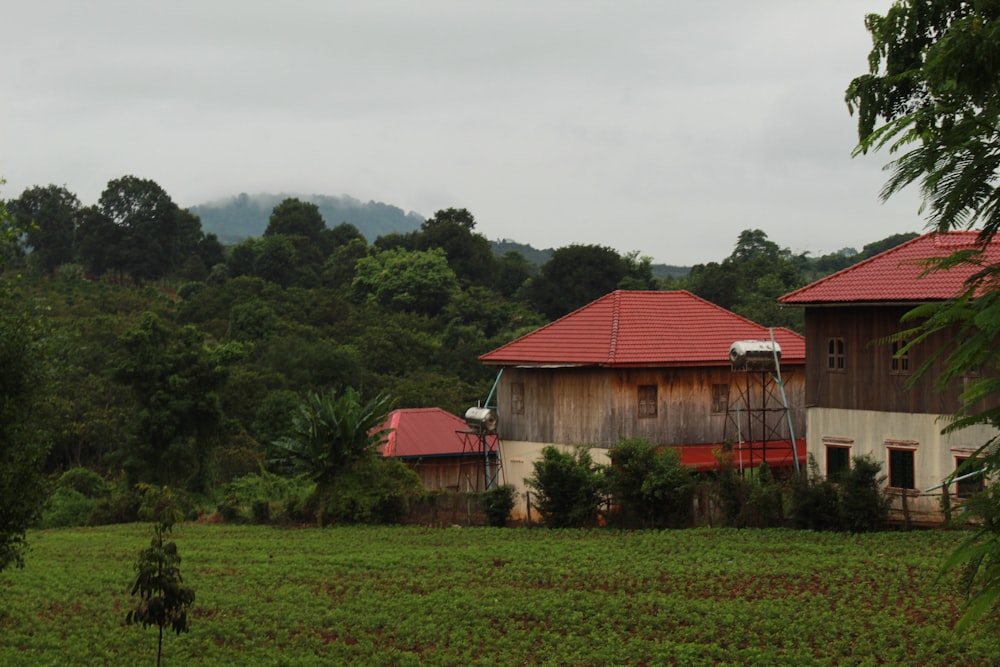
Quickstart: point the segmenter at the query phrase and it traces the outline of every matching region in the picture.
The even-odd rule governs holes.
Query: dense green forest
[[[213,499],[225,483],[251,472],[274,469],[272,444],[290,433],[295,412],[307,393],[354,388],[364,397],[391,396],[393,407],[437,406],[458,414],[486,399],[496,371],[479,363],[476,357],[615,289],[685,289],[766,325],[801,328],[801,313],[776,307],[779,295],[909,238],[901,235],[866,245],[862,252],[812,258],[777,247],[760,229],[741,232],[730,257],[692,268],[686,276],[654,277],[650,259],[600,246],[572,244],[553,250],[540,265],[510,247],[497,252],[477,230],[474,215],[466,209],[442,209],[414,229],[389,231],[370,241],[351,223],[328,224],[319,205],[289,197],[273,205],[261,235],[224,245],[192,211],[181,209],[156,182],[126,175],[109,183],[96,204],[84,207],[72,192],[55,185],[32,187],[5,202],[8,233],[0,247],[3,311],[19,315],[0,320],[0,340],[30,329],[39,372],[32,376],[30,408],[19,412],[19,435],[43,444],[45,472],[52,476],[83,468],[124,489],[138,482],[168,485]],[[28,386],[10,382],[0,387],[5,403],[27,396]],[[134,509],[109,502],[104,518],[127,517]],[[12,348],[10,358],[23,359],[23,352]]]

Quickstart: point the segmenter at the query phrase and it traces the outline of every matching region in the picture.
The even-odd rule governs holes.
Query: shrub
[[[603,499],[602,469],[592,459],[587,448],[577,448],[575,453],[563,452],[553,446],[546,446],[542,451],[542,459],[533,463],[534,472],[525,482],[536,494],[531,503],[540,513],[546,525],[553,528],[576,527],[591,525],[596,522],[599,506]]]
[[[881,464],[866,456],[853,458],[851,468],[843,474],[840,480],[840,496],[845,528],[853,533],[875,531],[883,527],[888,516],[889,500],[883,489],[885,478],[881,473]]]
[[[782,486],[774,477],[765,461],[755,470],[755,474],[746,485],[746,499],[740,514],[740,525],[764,528],[780,526],[784,523],[783,494]]]
[[[217,508],[225,521],[238,522],[251,521],[255,523],[266,523],[274,516],[293,521],[299,521],[305,518],[302,511],[306,498],[314,492],[315,484],[307,480],[299,478],[286,478],[266,472],[243,475],[223,487],[224,498]]]
[[[324,515],[330,522],[339,523],[388,524],[400,522],[407,512],[411,500],[423,494],[423,488],[418,475],[398,459],[369,456],[357,462],[337,477],[324,508]]]
[[[99,498],[108,495],[111,487],[105,479],[95,471],[84,467],[75,467],[67,470],[58,478],[57,486],[74,490],[88,498]]]
[[[497,485],[481,494],[479,500],[486,514],[489,525],[495,527],[505,527],[508,518],[516,503],[516,488],[511,485]]]
[[[90,498],[71,488],[57,487],[44,506],[37,527],[42,529],[83,526],[87,524],[97,505],[97,500]]]
[[[613,464],[606,469],[608,494],[617,506],[616,520],[624,526],[633,526],[659,528],[688,526],[691,522],[694,480],[689,471],[681,464],[680,455],[673,449],[657,446],[643,438],[623,439],[609,453]]]
[[[819,531],[840,530],[843,524],[842,511],[839,494],[835,485],[820,474],[815,457],[809,454],[808,471],[803,471],[792,480],[790,516],[794,527]]]

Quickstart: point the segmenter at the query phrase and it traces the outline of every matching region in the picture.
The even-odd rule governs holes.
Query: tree
[[[887,148],[891,154],[907,150],[889,165],[892,175],[881,192],[884,200],[918,180],[931,223],[940,230],[981,225],[983,241],[1000,230],[1000,190],[995,185],[1000,174],[1000,22],[1000,4],[993,2],[957,2],[953,0],[900,0],[883,15],[869,14],[865,23],[872,35],[873,48],[869,55],[869,72],[854,79],[845,93],[850,111],[857,111],[859,141],[855,154]]]
[[[689,470],[681,464],[680,456],[675,449],[656,446],[647,440],[635,438],[623,438],[609,453],[612,463],[606,470],[609,494],[618,507],[619,519],[624,526],[637,526],[647,528],[685,527],[690,523],[694,480]]]
[[[491,282],[494,271],[495,259],[487,239],[483,236],[474,232],[475,220],[472,214],[466,209],[449,208],[435,212],[434,216],[422,223],[420,232],[415,235],[415,250],[426,250],[437,248],[444,250],[449,265],[463,284],[485,285]]]
[[[525,285],[525,296],[531,305],[550,319],[561,317],[614,290],[623,287],[622,282],[628,277],[636,277],[631,271],[633,267],[613,249],[595,245],[578,245],[574,244],[554,251],[550,259],[540,268],[540,273]],[[632,289],[638,287],[633,281],[626,286]],[[651,289],[653,285],[642,285],[642,289]]]
[[[351,467],[367,457],[375,455],[378,447],[388,437],[389,429],[379,428],[386,420],[392,401],[391,397],[381,394],[364,403],[355,388],[349,387],[342,392],[309,393],[293,419],[292,435],[272,442],[272,447],[279,461],[291,467],[293,471],[304,474],[316,483],[318,503],[317,523],[322,526],[326,506],[336,483]]]
[[[19,301],[9,288],[0,285],[0,369],[0,452],[0,572],[10,565],[22,566],[27,543],[25,533],[39,515],[47,495],[47,487],[42,468],[47,455],[47,446],[40,431],[39,422],[44,420],[39,402],[42,393],[42,382],[45,377],[40,323],[29,315],[24,303]]]
[[[122,242],[117,248],[123,270],[136,281],[160,278],[166,275],[177,265],[181,254],[179,226],[179,209],[166,192],[154,181],[133,176],[125,176],[109,182],[99,198],[98,206],[102,213],[123,232]]]
[[[356,295],[392,308],[434,316],[445,307],[458,288],[457,277],[448,264],[445,252],[439,248],[422,251],[409,251],[400,248],[381,252],[373,256],[363,257],[356,262],[355,275],[352,286]]]
[[[64,187],[50,185],[46,187],[36,186],[25,190],[19,197],[9,203],[9,210],[21,228],[27,230],[26,239],[32,250],[32,257],[44,272],[51,273],[61,264],[76,261],[76,233],[81,207],[79,199]]]
[[[693,293],[709,301],[766,326],[785,326],[798,330],[802,328],[802,312],[779,308],[776,298],[803,284],[803,277],[798,266],[787,249],[782,249],[775,243],[769,240],[762,230],[748,229],[741,232],[731,255],[721,262],[693,266],[685,285]]]
[[[533,463],[533,473],[525,482],[534,493],[532,504],[541,514],[546,526],[554,528],[583,527],[594,524],[603,498],[603,485],[601,467],[594,463],[587,448],[579,448],[574,452],[563,452],[553,446],[546,446],[542,451],[542,458]]]
[[[223,426],[219,394],[226,380],[229,363],[241,353],[237,343],[227,347],[210,347],[205,344],[205,336],[190,324],[174,330],[154,314],[144,313],[138,323],[119,338],[121,352],[116,371],[116,378],[131,389],[138,411],[135,429],[127,449],[119,455],[132,482],[148,482],[175,486],[189,484],[196,490],[205,491],[210,485],[212,456]]]
[[[140,484],[139,489],[143,498],[139,513],[141,518],[153,523],[153,537],[149,547],[140,552],[136,565],[137,575],[131,588],[131,595],[139,598],[136,607],[126,614],[126,625],[140,624],[144,627],[156,626],[158,630],[157,665],[161,664],[164,629],[169,628],[179,635],[189,631],[189,611],[195,600],[194,588],[184,586],[180,570],[181,559],[175,543],[166,541],[166,537],[183,515],[168,487],[159,488]]]
[[[930,224],[940,231],[980,227],[979,240],[984,245],[1000,230],[1000,41],[1000,3],[945,0],[905,1],[895,2],[884,16],[873,14],[865,18],[873,40],[868,72],[854,79],[846,90],[847,107],[858,114],[858,142],[855,155],[886,148],[891,155],[904,152],[889,164],[891,175],[882,192],[883,200],[918,181]],[[1000,394],[1000,355],[995,354],[1000,325],[1000,295],[996,288],[1000,266],[989,264],[977,250],[964,250],[940,260],[931,270],[972,263],[977,269],[961,294],[944,303],[917,308],[906,317],[914,329],[904,333],[911,341],[904,352],[937,332],[948,331],[951,345],[931,351],[915,376],[924,375],[937,359],[945,359],[947,369],[935,380],[943,385],[976,369],[978,376],[967,385],[954,421],[945,430],[953,430],[979,423],[1000,428],[1000,408],[995,401],[979,402]],[[990,492],[969,507],[979,513],[983,525],[950,559],[946,567],[968,566],[969,581],[977,581],[978,589],[961,624],[970,624],[1000,599],[1000,495]],[[988,477],[994,481],[1000,468],[1000,452],[992,439],[979,450]]]
[[[322,233],[327,227],[317,205],[302,201],[296,198],[287,198],[273,208],[267,227],[264,232],[263,237],[276,235],[293,236],[304,236],[317,245],[321,244]]]

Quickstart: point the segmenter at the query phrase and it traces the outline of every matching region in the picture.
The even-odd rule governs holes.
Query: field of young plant
[[[963,535],[949,532],[882,533],[856,536],[805,532],[713,529],[648,532],[406,527],[305,529],[185,524],[174,530],[186,583],[197,589],[190,634],[164,637],[164,665],[756,665],[984,665],[1000,663],[996,615],[964,635],[952,630],[963,605],[954,575],[938,578],[939,565]],[[26,568],[0,574],[0,665],[155,664],[156,630],[124,625],[136,552],[149,543],[149,528],[137,525],[32,532]]]

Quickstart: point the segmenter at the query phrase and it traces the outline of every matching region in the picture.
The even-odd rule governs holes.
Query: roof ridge
[[[610,330],[610,336],[608,358],[608,363],[614,363],[616,357],[617,351],[620,316],[620,312],[621,290],[614,290],[613,295],[612,316]]]

